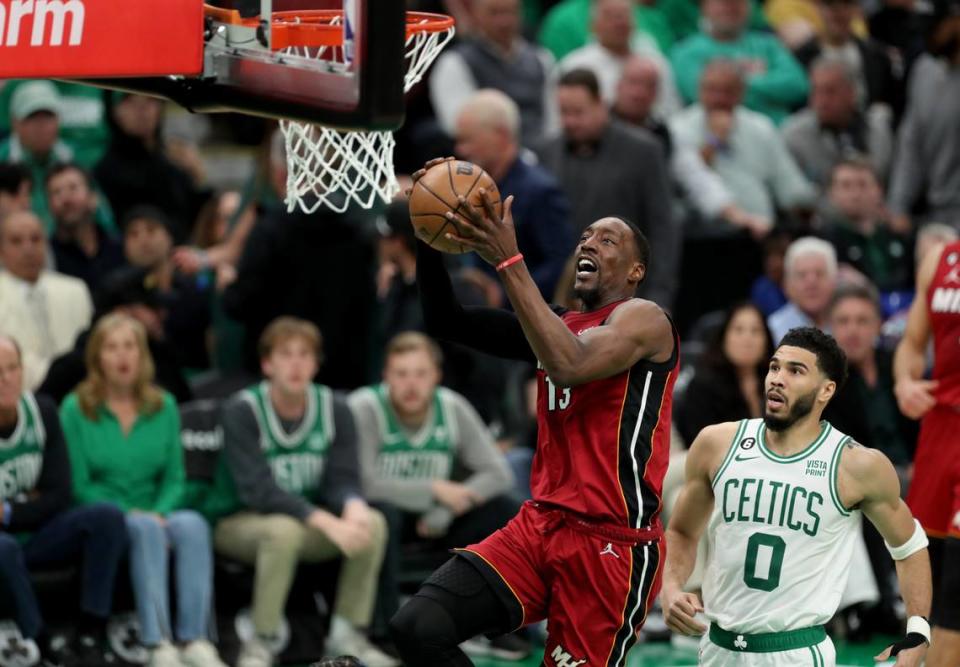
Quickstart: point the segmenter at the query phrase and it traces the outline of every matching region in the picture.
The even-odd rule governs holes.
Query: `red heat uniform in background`
[[[545,665],[622,665],[659,589],[664,552],[660,514],[662,482],[669,456],[672,392],[679,365],[679,341],[674,329],[674,347],[670,360],[660,363],[642,360],[625,372],[570,388],[556,387],[542,369],[538,371],[538,442],[531,475],[532,500],[507,526],[480,543],[457,552],[476,566],[508,602],[519,602],[521,612],[512,621],[517,627],[548,618],[549,638],[545,654]],[[621,301],[591,312],[564,312],[561,318],[575,335],[603,324]]]
[[[960,429],[960,241],[946,245],[925,298],[934,345],[934,357],[933,378],[940,383],[935,391],[936,405],[922,419],[915,460],[914,476],[909,487],[907,503],[928,534],[933,537],[960,537]]]

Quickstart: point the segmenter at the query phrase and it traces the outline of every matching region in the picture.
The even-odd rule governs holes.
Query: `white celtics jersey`
[[[790,457],[779,457],[766,447],[763,419],[742,420],[725,458],[713,482],[715,505],[709,524],[710,555],[702,589],[706,616],[725,630],[752,634],[783,631],[823,624],[836,612],[845,586],[861,512],[848,510],[841,505],[836,482],[840,456],[849,437],[837,431],[825,420],[819,437],[804,450]]]

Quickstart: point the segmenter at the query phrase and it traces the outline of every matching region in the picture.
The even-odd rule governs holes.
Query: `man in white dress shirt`
[[[34,390],[41,383],[52,360],[73,348],[77,334],[89,327],[93,309],[90,294],[85,284],[80,280],[51,271],[45,270],[47,245],[41,220],[30,210],[10,213],[0,223],[0,260],[4,268],[0,275],[0,332],[16,340],[22,350],[26,389]]]

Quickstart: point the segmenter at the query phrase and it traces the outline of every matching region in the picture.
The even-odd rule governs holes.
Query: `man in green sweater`
[[[698,102],[698,88],[703,68],[713,60],[722,59],[737,62],[746,81],[744,104],[747,108],[762,113],[778,124],[793,110],[800,107],[806,99],[808,88],[807,79],[802,67],[773,34],[748,30],[750,0],[702,0],[703,30],[677,44],[670,54],[678,87],[686,102]]]
[[[0,335],[0,590],[4,590],[4,611],[11,611],[24,641],[8,636],[0,642],[0,665],[32,664],[41,667],[91,667],[111,663],[117,658],[105,648],[105,626],[111,610],[115,577],[128,543],[123,513],[113,505],[101,502],[70,510],[73,497],[69,459],[55,404],[48,399],[23,391],[23,371],[19,349],[14,339]],[[75,617],[76,636],[70,644],[52,641],[30,582],[29,567],[69,564],[79,562],[82,580],[80,614]]]
[[[216,526],[214,540],[218,552],[256,567],[251,615],[256,636],[244,643],[237,667],[268,667],[273,663],[270,647],[280,628],[287,597],[300,561],[317,562],[343,558],[327,647],[329,655],[353,654],[370,667],[393,667],[400,664],[370,644],[363,632],[370,624],[386,539],[386,524],[382,514],[370,508],[362,498],[354,423],[347,405],[327,387],[311,382],[320,365],[321,333],[311,322],[282,316],[267,326],[260,340],[261,368],[267,380],[237,394],[223,408],[224,462],[216,477],[214,492],[220,509],[208,508],[225,517]]]

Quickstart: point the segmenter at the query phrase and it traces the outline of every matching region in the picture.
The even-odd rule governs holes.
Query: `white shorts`
[[[817,645],[799,649],[777,652],[737,652],[715,645],[706,634],[701,641],[699,652],[699,665],[709,667],[836,667],[836,650],[829,636]]]

